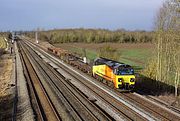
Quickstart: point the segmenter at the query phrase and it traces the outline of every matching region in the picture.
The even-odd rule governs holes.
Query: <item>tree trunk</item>
[[[178,77],[178,73],[176,71],[175,82],[175,97],[177,97],[178,93],[178,79],[177,81]]]

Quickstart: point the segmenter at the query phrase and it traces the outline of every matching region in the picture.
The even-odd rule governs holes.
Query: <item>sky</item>
[[[114,30],[123,28],[127,30],[152,30],[155,18],[156,15],[164,0],[0,0],[0,31],[15,30],[33,30],[39,28],[47,30],[50,29],[55,29],[76,28],[98,28]]]

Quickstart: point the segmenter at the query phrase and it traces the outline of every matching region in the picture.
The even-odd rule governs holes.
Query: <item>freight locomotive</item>
[[[135,87],[135,78],[134,69],[129,65],[112,60],[105,58],[100,57],[94,60],[93,64],[88,63],[84,62],[82,57],[81,57],[76,54],[71,53],[65,50],[58,48],[47,48],[48,52],[52,53],[73,66],[75,66],[79,69],[86,73],[90,74],[95,78],[97,78],[101,80],[105,80],[108,83],[112,83],[115,88],[117,88],[131,90]]]
[[[104,58],[99,58],[95,60],[92,69],[93,76],[95,77],[99,76],[103,78],[101,79],[104,79],[113,83],[115,88],[122,88],[129,89],[133,89],[135,84],[135,80],[134,69],[129,65],[112,60]]]

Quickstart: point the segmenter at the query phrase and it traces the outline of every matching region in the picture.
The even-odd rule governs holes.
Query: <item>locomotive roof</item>
[[[109,59],[101,57],[99,58],[98,58],[94,61],[97,61],[102,64],[105,64],[114,69],[120,67],[132,67],[130,65],[122,63],[123,62],[120,62]]]

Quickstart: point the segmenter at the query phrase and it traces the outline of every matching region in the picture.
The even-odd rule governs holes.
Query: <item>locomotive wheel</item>
[[[102,79],[102,81],[104,84],[108,84],[108,82],[104,79]]]
[[[111,81],[109,81],[108,84],[109,87],[113,88],[114,87],[114,83]]]
[[[95,79],[98,79],[98,77],[96,73],[94,76]]]

